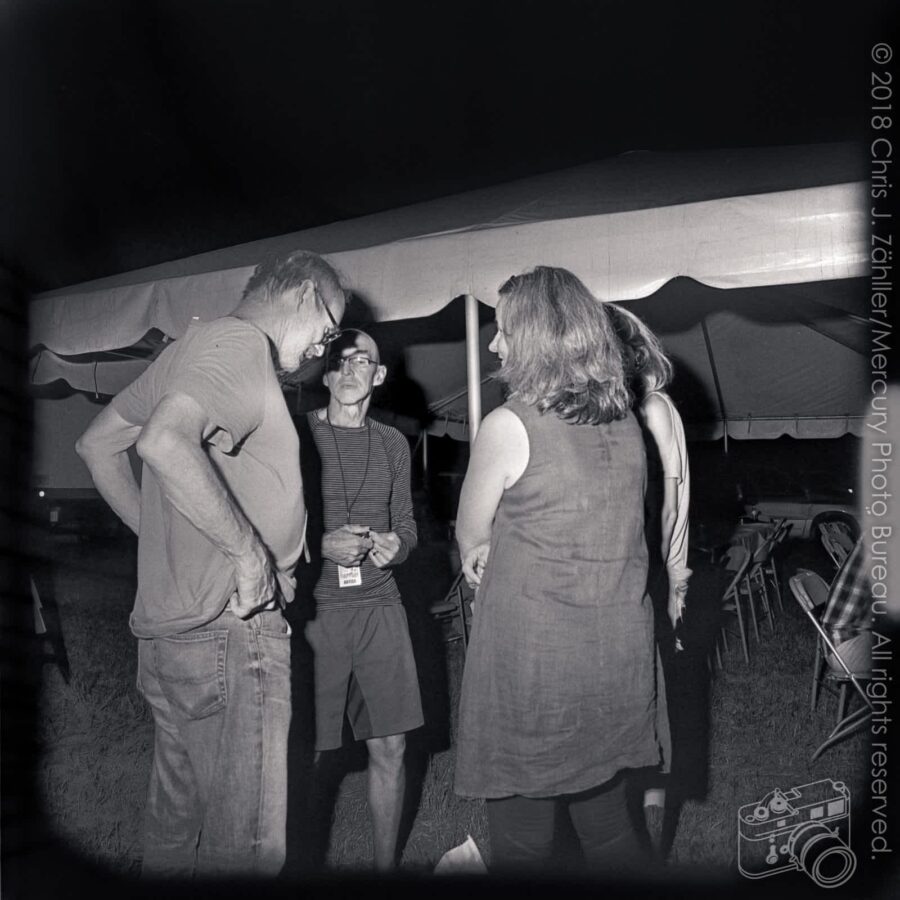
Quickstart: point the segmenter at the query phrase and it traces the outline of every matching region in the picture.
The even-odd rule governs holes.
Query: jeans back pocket
[[[188,718],[199,719],[209,716],[225,707],[227,696],[225,673],[228,631],[212,631],[186,635],[153,639],[157,674],[162,691],[169,703]]]

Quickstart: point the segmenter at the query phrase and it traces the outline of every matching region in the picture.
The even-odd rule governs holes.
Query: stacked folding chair
[[[748,574],[751,587],[758,592],[763,612],[769,623],[771,630],[774,631],[775,610],[771,599],[776,600],[779,610],[784,613],[780,581],[776,565],[776,554],[778,548],[786,538],[792,526],[783,519],[779,519],[774,525],[772,533],[754,553],[751,559],[751,567]],[[770,586],[772,591],[770,596]]]
[[[840,569],[853,547],[853,542],[846,527],[840,522],[827,521],[818,525],[821,542],[826,551],[829,555],[836,569]]]
[[[774,533],[766,539],[752,555],[747,577],[750,594],[748,598],[755,635],[759,641],[759,632],[757,622],[756,599],[759,599],[763,613],[769,624],[770,628],[774,633],[774,618],[770,601],[768,587],[770,568],[773,563],[771,559],[774,537]]]
[[[839,696],[837,723],[827,738],[813,754],[813,761],[828,748],[860,728],[872,716],[872,705],[861,683],[869,679],[871,671],[852,672],[819,621],[828,598],[829,586],[817,573],[801,569],[789,582],[793,595],[818,633],[813,671],[811,710],[815,711],[821,686],[836,688]],[[864,705],[848,715],[849,691],[851,685],[862,699]]]
[[[745,662],[749,665],[749,646],[743,606],[745,599],[752,598],[752,591],[749,580],[750,554],[744,546],[732,545],[725,555],[725,568],[735,574],[722,595],[721,610],[726,617],[733,616],[743,651]],[[722,659],[719,647],[718,637],[721,637],[724,650],[728,651],[728,633],[734,633],[726,620],[721,626],[715,644],[716,660],[721,669]]]

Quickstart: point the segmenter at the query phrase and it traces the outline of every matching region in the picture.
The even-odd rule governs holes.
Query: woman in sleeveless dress
[[[563,269],[539,267],[508,280],[499,290],[496,335],[489,348],[501,358],[500,377],[510,390],[509,401],[486,417],[474,445],[457,516],[457,533],[465,576],[478,590],[460,702],[455,791],[463,797],[486,798],[493,868],[546,864],[550,860],[557,812],[568,812],[589,866],[610,869],[636,861],[639,846],[626,809],[622,770],[667,762],[667,729],[657,728],[653,610],[647,593],[648,557],[644,533],[645,452],[641,430],[631,411],[621,352],[605,308],[574,275]]]

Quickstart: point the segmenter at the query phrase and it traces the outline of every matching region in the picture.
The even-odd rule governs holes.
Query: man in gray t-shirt
[[[346,300],[335,272],[321,257],[301,251],[257,265],[233,314],[211,322],[194,324],[99,414],[76,445],[103,497],[138,537],[138,590],[130,625],[139,642],[138,686],[151,706],[157,730],[147,805],[143,865],[144,874],[177,875],[241,873],[276,874],[283,864],[285,848],[287,732],[290,720],[290,630],[280,610],[293,599],[293,570],[302,549],[305,516],[296,434],[279,386],[275,364],[285,371],[295,371],[305,357],[319,355],[336,335]],[[125,451],[134,444],[143,464],[140,487],[133,475]]]

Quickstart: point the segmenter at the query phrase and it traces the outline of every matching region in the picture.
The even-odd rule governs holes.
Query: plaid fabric
[[[835,644],[853,637],[861,631],[871,629],[871,594],[865,566],[866,556],[863,539],[861,536],[843,564],[831,585],[821,622],[823,626],[830,634]]]

